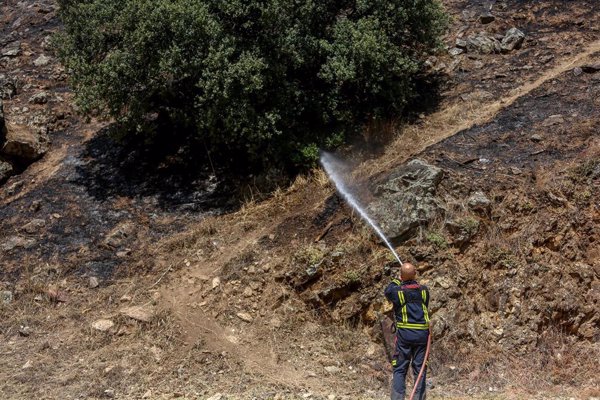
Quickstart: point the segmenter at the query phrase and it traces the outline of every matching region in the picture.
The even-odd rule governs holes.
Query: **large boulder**
[[[13,124],[9,122],[6,126],[5,142],[2,148],[1,153],[9,158],[16,160],[19,163],[28,164],[39,159],[45,154],[48,149],[48,144],[39,133],[37,133],[28,126]]]
[[[438,186],[443,176],[442,170],[419,159],[415,159],[393,171],[386,181],[378,185],[374,191],[376,199],[368,205],[368,212],[378,222],[386,236],[394,243],[398,244],[416,235],[419,227],[427,225],[434,216],[443,209],[435,195]]]

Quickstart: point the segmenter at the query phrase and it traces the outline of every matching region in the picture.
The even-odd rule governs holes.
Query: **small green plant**
[[[294,261],[300,264],[307,266],[313,266],[320,263],[324,259],[325,253],[322,249],[316,246],[310,245],[295,253],[293,257]]]
[[[448,247],[448,243],[444,236],[441,234],[437,232],[428,232],[426,236],[426,240],[439,249],[445,249]]]
[[[479,228],[479,220],[473,217],[467,217],[459,221],[461,222],[460,223],[461,227],[465,232],[465,233],[470,237],[474,235],[478,232]]]
[[[361,274],[356,270],[349,270],[344,273],[344,277],[347,283],[356,283],[360,282],[361,278]]]

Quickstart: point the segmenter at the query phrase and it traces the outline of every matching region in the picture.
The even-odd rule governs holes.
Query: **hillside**
[[[5,135],[0,162],[0,394],[7,399],[145,398],[256,399],[387,399],[390,375],[380,323],[388,307],[381,293],[395,267],[388,251],[340,198],[322,170],[316,170],[271,193],[255,193],[240,204],[231,195],[236,188],[210,169],[190,173],[176,160],[154,160],[152,155],[114,143],[107,133],[108,123],[82,120],[72,106],[66,73],[53,56],[48,38],[60,28],[53,0],[27,1],[7,0],[0,5],[0,87]],[[399,256],[415,263],[432,294],[434,341],[430,365],[431,399],[599,398],[600,384],[597,373],[600,350],[600,124],[600,10],[595,1],[492,1],[444,0],[454,22],[445,40],[448,48],[428,61],[429,69],[422,93],[439,86],[439,97],[423,96],[413,118],[366,131],[373,149],[351,148],[344,151],[354,187],[388,233],[395,233]],[[389,214],[387,201],[405,212]],[[417,174],[409,168],[424,164]]]

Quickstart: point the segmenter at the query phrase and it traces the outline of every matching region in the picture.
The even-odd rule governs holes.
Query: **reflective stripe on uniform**
[[[427,294],[425,290],[422,290],[421,292],[423,301],[422,303],[422,307],[424,315],[424,320],[425,318],[426,323],[429,323],[429,318],[428,311],[426,306]]]
[[[395,284],[400,286],[401,284],[401,282],[397,279],[392,279],[392,282],[395,283]]]
[[[429,323],[422,324],[410,323],[405,323],[397,322],[395,326],[399,329],[410,329],[425,330],[429,329]]]
[[[407,310],[407,306],[405,300],[404,293],[401,291],[398,292],[400,303],[402,307],[402,321],[403,323],[407,323],[408,321]]]

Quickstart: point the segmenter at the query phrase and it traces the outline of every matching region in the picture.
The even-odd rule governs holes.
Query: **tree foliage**
[[[438,0],[77,0],[59,0],[65,30],[58,38],[59,55],[70,71],[78,105],[84,114],[105,116],[116,120],[122,132],[144,136],[179,137],[204,144],[215,153],[240,163],[298,165],[314,160],[318,148],[338,145],[367,121],[400,113],[413,94],[413,79],[425,54],[435,48],[447,21]]]

